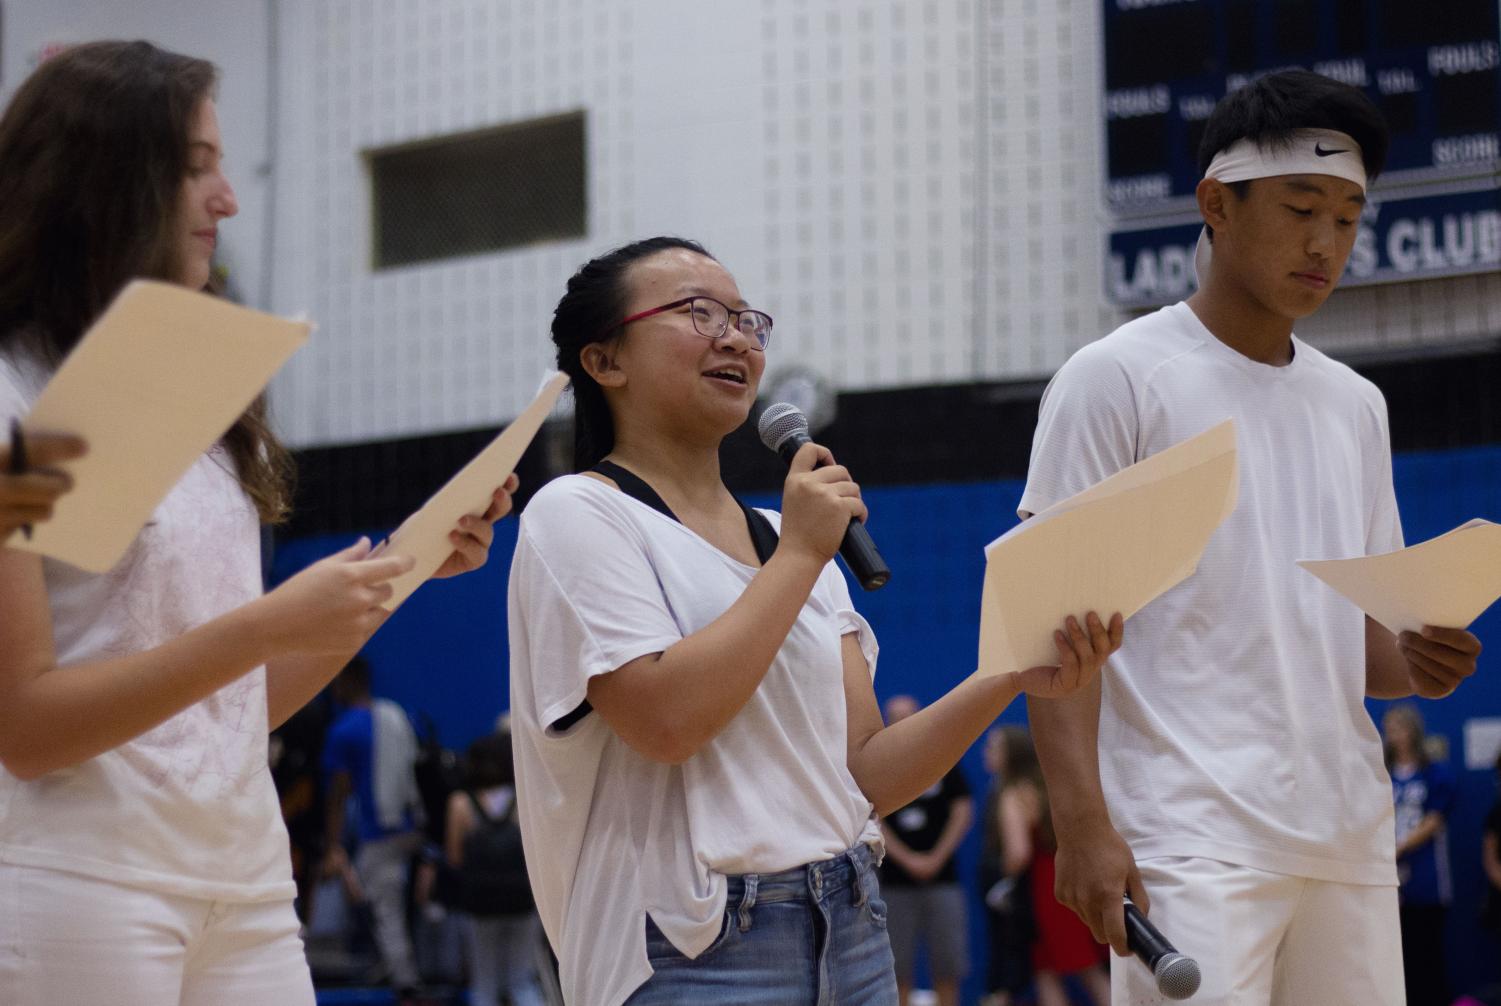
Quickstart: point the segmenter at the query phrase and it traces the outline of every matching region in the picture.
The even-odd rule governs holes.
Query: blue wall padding
[[[869,595],[855,590],[857,606],[875,627],[881,647],[876,687],[879,698],[908,692],[927,704],[945,693],[975,668],[984,545],[1017,523],[1014,510],[1023,485],[1017,481],[867,488],[872,517],[869,527],[894,573],[889,587]],[[489,729],[508,701],[505,589],[516,532],[514,519],[498,524],[492,560],[485,569],[458,579],[425,585],[391,619],[364,651],[374,665],[376,691],[400,702],[416,716],[431,716],[445,745],[459,749]],[[1494,773],[1464,770],[1463,723],[1471,717],[1501,716],[1501,617],[1493,607],[1473,629],[1491,648],[1481,657],[1481,671],[1449,700],[1419,703],[1430,732],[1448,737],[1461,796],[1449,830],[1456,896],[1449,920],[1450,967],[1456,990],[1474,989],[1501,976],[1496,963],[1501,936],[1480,931],[1475,922],[1486,882],[1479,866],[1480,831],[1486,813],[1497,797]],[[1395,458],[1395,482],[1408,543],[1423,541],[1476,516],[1501,521],[1501,445],[1404,455]],[[277,580],[348,543],[353,538],[327,536],[284,542],[276,552],[272,577]],[[965,987],[970,998],[978,994],[985,945],[976,892],[971,921],[971,948],[975,972]],[[962,762],[978,796],[986,783],[977,744]],[[972,877],[979,844],[973,834],[961,852],[961,867]],[[1000,717],[1003,722],[1024,722],[1024,703],[1016,702]],[[773,497],[754,497],[755,505],[775,505]],[[1386,703],[1370,703],[1378,722]]]

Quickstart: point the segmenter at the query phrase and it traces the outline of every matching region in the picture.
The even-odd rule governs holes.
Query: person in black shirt
[[[972,825],[974,814],[971,789],[957,764],[944,777],[909,804],[882,819],[882,830],[887,852],[880,879],[888,908],[888,931],[892,947],[901,1006],[906,1006],[913,984],[913,968],[918,944],[925,945],[929,971],[941,1006],[958,1006],[958,986],[968,969],[965,895],[958,878],[953,855]],[[891,697],[884,707],[888,726],[918,711],[920,704],[909,695]]]

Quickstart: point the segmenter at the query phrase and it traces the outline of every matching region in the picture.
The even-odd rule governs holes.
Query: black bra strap
[[[762,565],[768,562],[775,551],[779,541],[779,535],[765,515],[736,498],[745,514],[753,546]]]
[[[625,494],[648,506],[676,522],[682,523],[653,488],[634,473],[608,460],[600,460],[591,470],[612,479]]]
[[[677,522],[682,523],[652,487],[634,473],[608,460],[601,460],[591,470],[614,480],[622,492]],[[736,501],[744,513],[750,537],[759,560],[763,565],[768,562],[776,548],[779,538],[776,531],[765,516],[736,497]]]

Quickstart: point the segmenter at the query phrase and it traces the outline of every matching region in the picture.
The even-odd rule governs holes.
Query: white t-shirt
[[[565,1001],[602,1006],[618,1004],[651,975],[643,939],[646,912],[682,952],[695,957],[717,937],[726,900],[726,875],[775,872],[834,857],[859,842],[879,842],[871,806],[847,770],[841,636],[855,632],[873,674],[877,651],[873,633],[853,608],[843,576],[829,563],[757,691],[735,718],[699,752],[678,766],[654,763],[632,750],[593,711],[562,734],[549,727],[584,703],[589,679],[669,647],[720,617],[740,596],[758,569],[736,561],[669,517],[590,477],[566,476],[549,483],[532,500],[521,520],[509,591],[512,722],[520,816],[529,871],[544,926],[559,957]]]
[[[1211,539],[1196,574],[1145,608],[1126,627],[1123,647],[1104,672],[1099,744],[1101,777],[1113,823],[1138,857],[1202,857],[1282,873],[1346,883],[1395,885],[1392,803],[1379,737],[1365,709],[1364,616],[1356,607],[1295,564],[1296,560],[1352,557],[1398,549],[1403,543],[1393,489],[1385,401],[1376,386],[1294,337],[1294,359],[1284,368],[1256,363],[1216,339],[1183,302],[1127,324],[1069,359],[1045,390],[1020,514],[1034,513],[1232,416],[1237,424],[1240,487],[1237,507]]]
[[[267,761],[267,707],[264,669],[258,668],[125,745],[77,765],[25,782],[0,767],[0,861],[72,872],[170,894],[235,902],[291,899],[294,895],[287,838]],[[218,447],[197,460],[164,500],[115,568],[96,575],[48,558],[43,561],[58,667],[149,650],[253,599],[261,593],[258,522],[255,510],[233,475],[233,460]],[[25,413],[45,382],[46,374],[33,364],[0,358],[0,422]]]

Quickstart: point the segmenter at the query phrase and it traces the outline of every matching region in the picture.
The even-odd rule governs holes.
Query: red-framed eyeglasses
[[[601,337],[630,323],[688,305],[693,326],[697,334],[710,339],[720,339],[727,331],[732,319],[738,331],[752,340],[756,350],[764,350],[769,342],[773,324],[771,316],[761,311],[749,309],[736,310],[709,296],[690,296],[631,315],[601,333]]]

